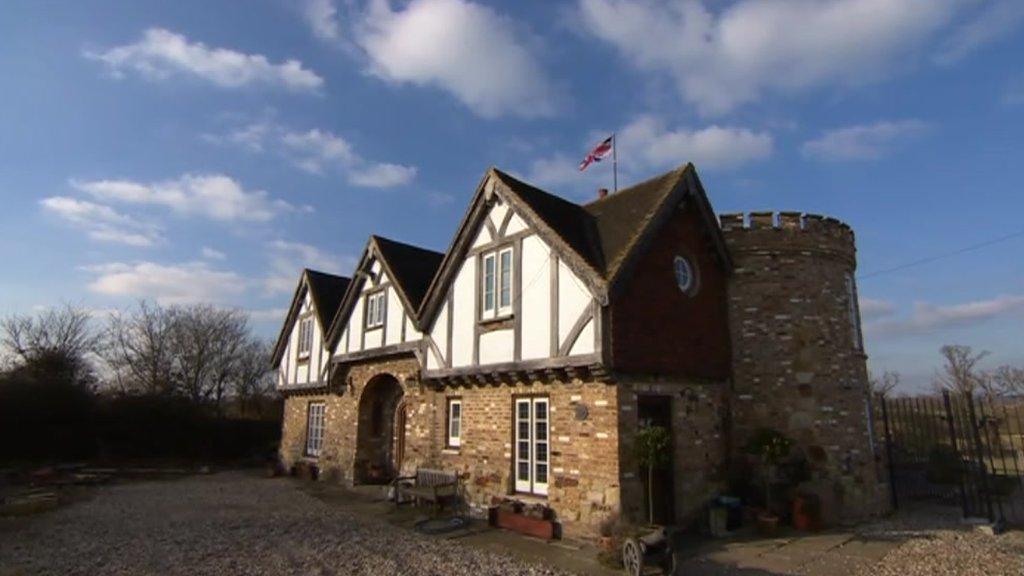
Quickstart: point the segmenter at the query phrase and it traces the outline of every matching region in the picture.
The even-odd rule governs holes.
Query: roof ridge
[[[444,254],[442,252],[429,248],[403,241],[375,234],[370,234],[371,238],[377,241],[382,241],[393,244],[436,254]]]
[[[585,209],[590,207],[619,197],[623,194],[628,193],[643,186],[650,184],[654,181],[678,172],[680,177],[685,174],[686,170],[692,166],[692,162],[688,162],[673,169],[651,177],[639,182],[630,185],[616,192],[607,195],[603,197],[594,199],[579,205]]]

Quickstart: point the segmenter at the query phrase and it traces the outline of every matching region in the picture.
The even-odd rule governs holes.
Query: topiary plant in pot
[[[773,429],[761,428],[752,435],[746,446],[746,452],[759,458],[763,466],[763,474],[765,505],[764,511],[758,517],[758,527],[764,533],[772,533],[778,525],[779,517],[771,511],[771,484],[776,475],[776,471],[781,461],[788,456],[794,444],[793,440]]]
[[[655,470],[661,469],[671,463],[671,446],[672,440],[670,432],[664,427],[658,426],[648,426],[638,430],[635,439],[635,453],[640,466],[647,470],[647,481],[645,487],[648,505],[648,520],[649,524],[654,524],[654,474]]]

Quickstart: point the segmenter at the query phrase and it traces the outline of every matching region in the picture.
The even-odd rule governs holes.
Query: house
[[[814,482],[837,506],[836,514],[850,519],[880,510],[885,501],[878,478],[869,411],[866,364],[856,300],[854,235],[847,225],[829,218],[790,212],[716,215],[692,164],[583,204],[572,203],[492,168],[485,173],[449,248],[444,254],[372,236],[349,282],[335,276],[333,299],[318,293],[316,272],[304,271],[274,357],[286,406],[280,455],[283,463],[315,462],[323,479],[351,484],[384,483],[398,474],[428,466],[461,472],[468,501],[480,509],[505,496],[550,505],[566,534],[593,535],[604,520],[616,514],[645,519],[645,492],[633,445],[637,429],[654,424],[668,428],[673,436],[672,465],[657,475],[653,497],[660,522],[685,522],[698,516],[710,498],[726,490],[747,438],[759,428],[771,427],[795,439],[808,460]],[[316,343],[303,346],[303,334],[312,334]]]

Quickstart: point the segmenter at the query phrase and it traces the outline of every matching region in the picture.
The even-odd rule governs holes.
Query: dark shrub
[[[955,484],[960,482],[964,469],[964,465],[958,453],[953,447],[937,443],[929,452],[926,476],[928,481],[937,484]]]

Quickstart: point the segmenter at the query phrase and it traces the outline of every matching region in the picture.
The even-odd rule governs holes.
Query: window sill
[[[509,497],[522,502],[525,504],[547,504],[549,500],[547,495],[541,495],[530,493],[516,492]]]
[[[445,455],[459,455],[461,451],[459,447],[446,447],[442,449],[441,453]]]
[[[383,329],[384,325],[383,324],[371,327],[365,327],[364,332],[368,333],[374,331]]]
[[[506,315],[503,316],[478,320],[478,324],[481,329],[486,332],[488,331],[513,328],[514,324],[514,315]]]

